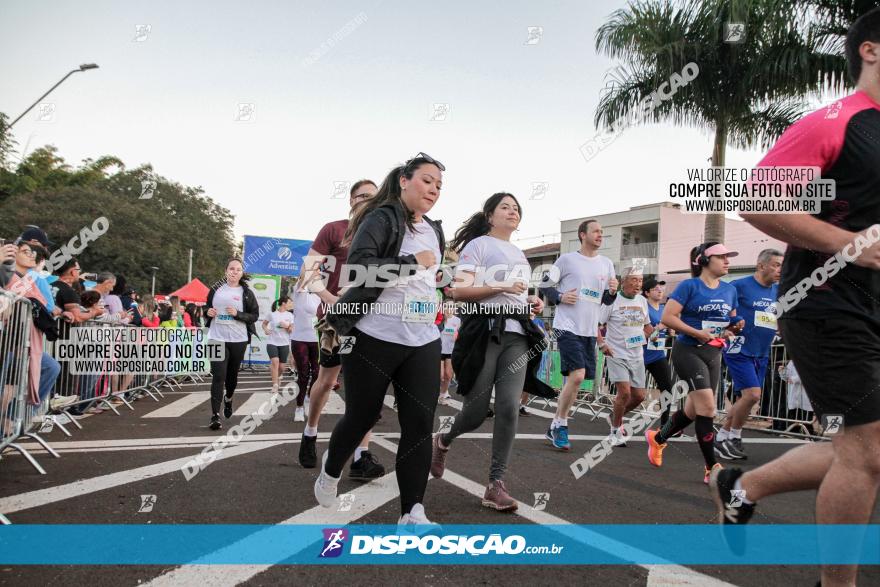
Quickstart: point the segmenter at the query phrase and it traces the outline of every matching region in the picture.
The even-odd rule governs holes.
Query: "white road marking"
[[[657,573],[653,583],[651,579],[652,568],[658,565],[639,564],[639,566],[649,571],[648,585],[655,587],[662,584],[701,585],[712,587],[732,587],[731,584],[720,581],[679,565],[662,565],[662,570]],[[592,548],[604,550],[601,545],[610,545],[614,549],[606,551],[615,556],[635,559],[653,556],[641,550],[590,531],[586,534],[594,534],[596,541],[589,544]],[[537,510],[520,501],[516,514],[536,524],[543,525],[571,525],[571,522],[543,511]],[[477,497],[482,498],[486,487],[446,468],[442,480]],[[585,532],[581,530],[569,533],[563,528],[553,528],[558,532],[582,541]],[[396,451],[396,446],[384,439],[374,438],[373,442],[391,451]],[[659,582],[673,577],[686,577],[697,582],[667,583]]]
[[[198,392],[188,393],[182,397],[158,409],[144,415],[143,418],[164,418],[179,417],[202,404],[210,399],[210,392]]]
[[[252,393],[249,398],[239,405],[239,407],[234,411],[233,415],[238,416],[246,416],[256,413],[260,407],[268,402],[273,394],[271,393]],[[237,403],[234,395],[233,397],[233,404]]]
[[[194,455],[181,458],[73,482],[58,486],[19,494],[0,499],[0,512],[11,513],[37,507],[115,487],[175,472],[182,474],[180,470]],[[254,443],[243,443],[224,450],[215,460],[227,459],[278,445],[280,442],[256,442]]]

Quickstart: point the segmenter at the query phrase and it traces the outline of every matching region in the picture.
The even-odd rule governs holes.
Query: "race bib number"
[[[455,330],[454,328],[445,328],[444,331],[445,334],[452,335],[454,334]]]
[[[740,335],[734,337],[730,340],[728,349],[726,354],[737,354],[741,353],[742,348],[745,342],[745,337]]]
[[[776,317],[772,312],[756,311],[754,317],[754,326],[759,327],[768,328],[773,330],[777,330],[777,322]]]
[[[218,320],[226,322],[226,321],[230,321],[234,320],[234,316],[227,314],[218,314],[216,318]]]
[[[634,336],[626,337],[625,342],[626,348],[634,348],[639,347],[645,344],[645,338],[643,333]]]
[[[600,304],[602,297],[602,292],[588,288],[581,288],[580,293],[581,300],[582,299],[595,304]]]
[[[666,338],[665,336],[659,336],[649,340],[647,346],[648,350],[662,351],[665,350]]]
[[[437,305],[436,298],[425,296],[412,296],[406,295],[404,301],[404,310],[402,316],[402,321],[407,322],[414,323],[433,324],[435,320],[437,311]]]
[[[705,330],[710,329],[714,337],[720,337],[725,329],[729,324],[729,322],[705,321],[705,319],[702,323],[702,329]]]

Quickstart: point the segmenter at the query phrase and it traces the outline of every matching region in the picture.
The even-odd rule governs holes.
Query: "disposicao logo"
[[[324,544],[321,552],[318,558],[328,558],[337,557],[341,555],[344,549],[344,543],[347,539],[349,535],[348,530],[340,528],[326,528],[321,530],[324,536]]]

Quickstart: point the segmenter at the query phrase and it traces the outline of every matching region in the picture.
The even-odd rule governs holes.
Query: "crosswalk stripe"
[[[249,398],[244,402],[234,411],[234,415],[239,416],[246,416],[257,412],[259,408],[268,402],[273,394],[272,393],[256,392],[251,394]]]
[[[143,418],[164,418],[179,417],[209,400],[211,393],[203,391],[190,393],[165,406],[144,415]]]

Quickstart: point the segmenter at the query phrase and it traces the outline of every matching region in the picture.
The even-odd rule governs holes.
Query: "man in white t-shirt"
[[[561,255],[554,264],[559,273],[558,283],[553,284],[547,277],[542,285],[549,303],[557,306],[553,325],[561,360],[561,374],[567,377],[559,398],[555,416],[545,436],[555,448],[566,451],[570,450],[567,419],[583,380],[595,379],[596,355],[596,343],[598,335],[599,312],[604,303],[611,304],[618,285],[613,264],[608,258],[598,254],[603,238],[602,227],[596,220],[590,219],[581,223],[578,229],[578,237],[581,243],[580,250]]]
[[[647,300],[640,293],[643,279],[640,268],[629,268],[624,274],[621,289],[611,305],[603,305],[600,311],[599,324],[606,324],[606,334],[600,349],[606,356],[609,380],[616,388],[611,424],[611,446],[626,446],[626,438],[622,425],[624,414],[635,408],[644,401],[646,393],[646,377],[643,353],[643,347],[653,331],[650,321]]]

